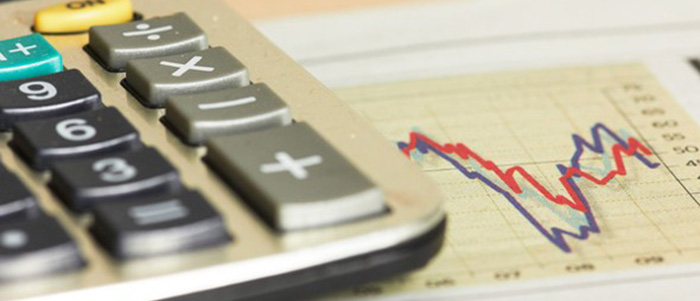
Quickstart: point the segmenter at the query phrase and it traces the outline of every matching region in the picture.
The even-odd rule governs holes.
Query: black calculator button
[[[223,220],[199,193],[191,191],[184,191],[180,193],[155,197],[136,199],[131,199],[115,202],[96,203],[92,210],[94,214],[94,224],[91,230],[99,242],[111,253],[118,258],[124,259],[180,252],[214,245],[229,241],[230,237],[227,232]]]
[[[76,269],[82,267],[84,263],[77,246],[58,222],[47,216],[32,220],[0,224],[0,280],[57,273]]]
[[[140,146],[139,135],[133,126],[114,108],[105,108],[61,117],[17,123],[14,128],[14,137],[11,144],[28,163],[33,169],[44,170],[48,168],[50,163],[54,160],[84,157],[124,150],[134,149]]]
[[[21,181],[17,176],[7,171],[1,170],[0,175],[0,222],[15,218],[29,218],[38,216],[40,212],[37,200]]]
[[[29,79],[0,83],[0,90],[3,94],[0,98],[0,130],[5,131],[10,129],[15,122],[64,115],[101,107],[100,94],[92,84],[76,69]]]
[[[173,168],[169,162],[153,149],[145,148],[139,150],[95,158],[65,161],[55,163],[52,168],[53,174],[50,185],[65,204],[74,211],[82,211],[86,209],[93,203],[103,200],[107,200],[151,192],[162,191],[170,192],[176,190],[180,185],[178,172]]]

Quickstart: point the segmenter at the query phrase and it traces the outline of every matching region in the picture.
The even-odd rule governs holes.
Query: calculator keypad
[[[230,241],[223,220],[199,193],[191,191],[184,191],[177,194],[159,196],[142,199],[131,199],[115,202],[96,204],[93,210],[95,221],[92,232],[105,248],[116,257],[124,259],[185,251],[214,245]]]
[[[187,144],[200,145],[209,137],[234,134],[288,125],[292,120],[290,110],[286,103],[265,84],[255,84],[246,87],[229,89],[199,94],[178,96],[171,97],[166,103],[165,120],[180,136]]]
[[[15,122],[65,115],[82,111],[96,109],[101,107],[100,93],[96,89],[84,76],[79,70],[69,70],[67,71],[34,78],[0,83],[0,91],[3,91],[3,95],[0,99],[0,131],[9,130]]]
[[[186,145],[207,147],[205,160],[274,230],[289,231],[332,225],[369,217],[387,212],[381,190],[305,123],[293,123],[289,105],[264,83],[250,83],[248,69],[223,47],[209,47],[206,34],[183,12],[171,16],[115,25],[91,27],[86,51],[109,71],[126,71],[122,85],[143,105],[150,108],[165,108],[163,120]],[[50,172],[49,186],[62,203],[76,215],[91,215],[89,230],[95,240],[114,258],[127,259],[182,252],[226,243],[232,240],[224,220],[203,196],[180,183],[180,173],[156,149],[144,147],[136,130],[115,107],[102,107],[100,94],[78,69],[62,72],[62,58],[39,34],[0,42],[0,83],[0,90],[7,91],[0,100],[0,130],[12,130],[11,148],[34,170]],[[0,195],[0,279],[56,272],[78,268],[84,265],[78,248],[58,222],[42,214],[37,200],[15,175],[0,169],[0,182],[9,187]],[[27,62],[41,63],[42,68],[13,73],[6,67],[26,67]],[[8,53],[29,56],[25,61],[9,61]],[[31,265],[34,270],[21,270],[24,265]]]
[[[43,217],[32,220],[16,221],[0,224],[0,281],[15,278],[42,275],[68,271],[82,267],[84,263],[77,246],[58,222],[50,217]]]
[[[249,84],[248,71],[238,60],[222,47],[216,47],[207,50],[172,56],[149,59],[134,60],[127,63],[125,84],[130,88],[138,100],[148,107],[160,107],[164,106],[166,99],[172,96],[205,92],[219,89],[245,86]]]
[[[17,123],[14,128],[14,137],[11,144],[28,163],[33,168],[39,170],[46,170],[52,161],[66,159],[85,157],[133,149],[140,146],[139,135],[130,123],[115,108],[106,108],[99,110],[86,112],[60,117]]]
[[[146,148],[135,151],[126,152],[94,158],[54,163],[53,176],[50,185],[68,207],[75,211],[85,211],[92,203],[142,195],[145,193],[170,192],[180,187],[178,172],[155,149]]]
[[[170,16],[115,25],[95,26],[89,29],[89,43],[88,48],[105,67],[112,71],[123,71],[128,61],[138,59],[159,57],[207,49],[208,45],[207,37],[201,29],[184,13],[180,13]]]
[[[378,214],[385,210],[384,201],[381,191],[310,127],[303,123],[297,123],[289,126],[247,134],[213,138],[207,146],[209,150],[205,158],[209,165],[237,190],[241,192],[248,203],[252,206],[276,228],[282,230],[294,230],[339,223]]]

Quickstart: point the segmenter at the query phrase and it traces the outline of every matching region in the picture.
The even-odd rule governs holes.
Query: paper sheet
[[[409,299],[467,298],[539,299],[552,296],[579,299],[621,296],[638,299],[661,297],[693,298],[685,287],[700,275],[697,250],[700,240],[695,196],[700,190],[694,152],[700,143],[696,121],[700,119],[700,78],[687,60],[700,51],[700,3],[691,1],[607,0],[474,0],[421,3],[368,10],[270,21],[258,24],[263,32],[337,92],[399,147],[413,138],[441,145],[461,143],[503,171],[519,166],[532,175],[533,183],[522,177],[508,181],[487,164],[444,149],[422,154],[419,148],[411,153],[414,160],[439,183],[446,195],[450,221],[446,247],[428,269],[381,283],[360,287],[339,296]],[[622,166],[613,154],[616,143],[625,149],[639,141],[638,157],[624,159],[625,174],[615,173]],[[613,173],[610,182],[594,184],[580,176],[561,179],[561,172],[575,167],[598,181]],[[599,136],[604,147],[599,152],[581,147],[572,136],[591,143]],[[558,237],[556,228],[573,234]]]
[[[425,0],[336,0],[332,1],[322,0],[298,0],[294,1],[282,0],[261,0],[257,1],[243,0],[224,0],[228,3],[239,13],[245,17],[254,20],[285,17],[297,15],[307,15],[362,8],[387,5],[410,2],[427,1]]]

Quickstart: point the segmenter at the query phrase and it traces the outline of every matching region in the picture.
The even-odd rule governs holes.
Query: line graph
[[[594,213],[590,209],[585,197],[575,182],[575,178],[581,177],[601,186],[605,185],[617,176],[623,176],[627,173],[623,159],[623,155],[636,157],[640,162],[650,168],[656,168],[661,164],[649,162],[645,157],[653,153],[635,138],[631,137],[625,141],[601,122],[591,128],[592,143],[587,142],[582,136],[574,134],[573,139],[576,151],[570,161],[570,167],[560,164],[556,165],[562,174],[558,181],[565,187],[570,199],[562,195],[554,195],[541,184],[526,170],[522,167],[517,165],[504,171],[495,163],[485,159],[464,144],[440,144],[422,134],[411,131],[409,143],[399,142],[398,145],[402,152],[408,156],[415,150],[423,154],[432,152],[451,164],[468,178],[479,180],[495,191],[501,194],[545,237],[564,252],[572,252],[564,237],[567,236],[584,241],[592,233],[599,233],[600,229],[596,222]],[[516,174],[520,176],[530,184],[535,187],[538,192],[548,200],[556,204],[565,205],[584,214],[586,221],[584,225],[580,225],[577,233],[567,231],[556,227],[548,228],[539,221],[522,205],[522,201],[515,197],[524,193],[516,178]],[[584,151],[588,150],[603,155],[607,153],[603,143],[602,134],[607,135],[616,142],[612,147],[611,151],[615,166],[603,178],[597,178],[593,175],[580,169],[580,159]],[[482,169],[494,173],[512,192],[507,191],[483,175],[481,171],[470,171],[458,160],[450,156],[454,154],[462,160],[475,160]]]
[[[385,295],[526,280],[556,278],[566,275],[589,275],[687,263],[700,263],[700,204],[695,201],[700,192],[700,129],[649,71],[641,63],[503,72],[390,82],[336,90],[340,97],[376,128],[399,153],[410,154],[409,161],[435,181],[443,192],[448,219],[446,241],[441,252],[426,269],[389,281],[365,285],[347,293],[352,296]]]

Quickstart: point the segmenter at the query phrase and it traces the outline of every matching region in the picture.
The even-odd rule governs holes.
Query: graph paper
[[[700,154],[700,130],[641,63],[460,76],[379,84],[341,89],[336,92],[374,126],[392,143],[440,186],[445,196],[449,222],[445,243],[440,253],[425,269],[383,282],[357,287],[339,296],[390,296],[396,293],[424,292],[481,285],[639,269],[700,261]]]

